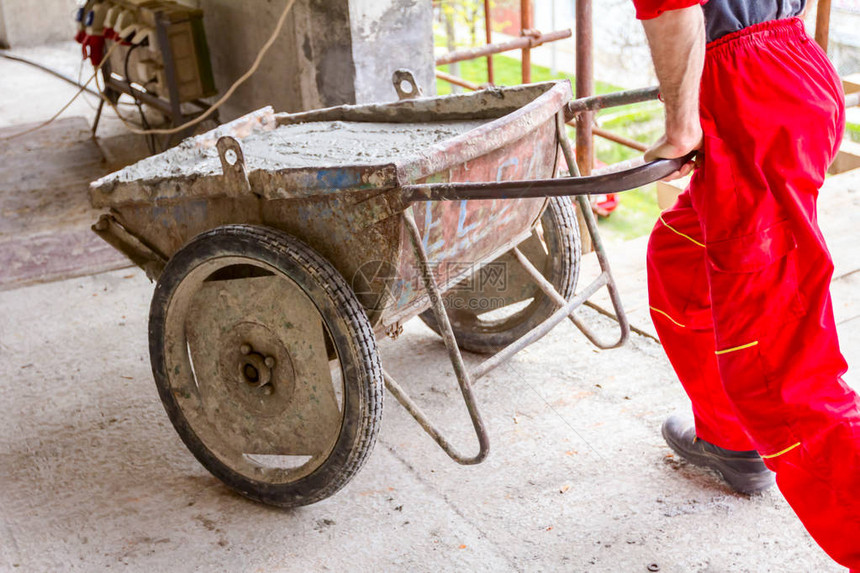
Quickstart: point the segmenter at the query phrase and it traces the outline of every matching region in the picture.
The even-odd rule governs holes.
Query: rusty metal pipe
[[[646,151],[648,149],[647,145],[612,132],[598,127],[592,127],[593,134],[608,140],[633,149],[642,152]]]
[[[831,11],[831,0],[819,0],[817,9],[816,20],[815,40],[824,51],[827,52],[829,41],[829,35]]]
[[[436,59],[436,66],[474,59],[500,53],[524,48],[525,46],[536,47],[548,42],[569,38],[573,33],[569,30],[562,30],[539,35],[534,37],[528,36],[515,39],[507,42],[496,44],[491,44],[474,48],[453,51],[443,55]]]
[[[404,202],[468,200],[533,198],[559,196],[577,196],[601,194],[619,193],[646,185],[670,175],[692,159],[693,154],[686,157],[677,159],[663,159],[621,171],[585,177],[487,182],[437,183],[401,186],[401,197]]]
[[[485,24],[485,38],[487,46],[492,44],[492,15],[490,3],[490,0],[484,0]],[[488,83],[492,85],[495,83],[494,78],[493,58],[491,54],[486,56],[487,62],[487,71]]]
[[[576,16],[576,84],[575,94],[576,98],[591,97],[594,93],[592,4],[591,0],[576,0],[575,10]],[[593,136],[592,132],[593,112],[586,111],[578,116],[576,128],[576,159],[582,175],[590,175],[593,164]]]
[[[608,108],[655,100],[658,99],[659,91],[659,87],[650,87],[631,90],[622,91],[601,95],[580,98],[580,97],[568,103],[565,107],[565,117],[568,121],[578,114],[588,111],[595,111]]]
[[[446,73],[436,69],[435,74],[437,78],[452,84],[460,86],[470,90],[475,91],[482,89],[482,86],[479,85],[464,79],[457,76]]]
[[[526,36],[533,26],[532,0],[521,0],[521,35]],[[530,43],[522,47],[521,65],[522,73],[522,83],[526,84],[531,82],[531,45]]]

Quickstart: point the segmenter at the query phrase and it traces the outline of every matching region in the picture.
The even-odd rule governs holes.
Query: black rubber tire
[[[574,206],[569,198],[555,197],[550,199],[540,221],[548,253],[542,273],[565,299],[570,299],[574,294],[580,269],[581,249],[579,227]],[[545,320],[558,308],[552,301],[535,286],[533,300],[528,306],[504,320],[484,325],[475,313],[459,310],[448,314],[459,347],[463,350],[481,354],[493,354],[508,346]],[[440,329],[431,308],[419,316],[437,334]],[[519,264],[509,255],[505,255],[511,264]],[[466,304],[459,308],[470,308]]]
[[[203,233],[191,241],[170,260],[157,284],[151,306],[149,329],[149,339],[152,369],[161,399],[171,421],[185,444],[203,466],[229,487],[252,500],[282,507],[295,507],[310,504],[331,496],[346,485],[362,467],[374,447],[380,425],[383,407],[384,383],[375,337],[364,311],[351,289],[332,265],[301,241],[274,229],[245,225],[229,225]],[[335,446],[324,462],[311,473],[293,482],[274,484],[252,479],[234,470],[219,459],[206,447],[184,415],[171,390],[164,346],[166,315],[171,298],[182,281],[195,267],[212,258],[233,255],[252,257],[274,267],[294,281],[316,305],[341,360],[343,379],[343,421]]]

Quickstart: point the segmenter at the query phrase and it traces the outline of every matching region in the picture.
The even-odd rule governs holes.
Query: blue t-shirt
[[[799,15],[805,7],[807,0],[709,0],[703,7],[705,17],[707,36],[709,42],[752,25],[768,21],[793,17]]]

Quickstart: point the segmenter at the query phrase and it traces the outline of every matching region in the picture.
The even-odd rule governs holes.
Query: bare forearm
[[[681,150],[689,150],[699,143],[701,136],[699,113],[699,87],[704,63],[705,33],[703,13],[699,5],[684,9],[668,11],[656,18],[643,21],[662,95],[666,108],[666,143]]]

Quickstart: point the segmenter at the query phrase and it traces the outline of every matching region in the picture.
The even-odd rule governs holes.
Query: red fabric
[[[636,10],[636,15],[637,19],[644,20],[656,18],[667,11],[682,9],[701,4],[705,4],[708,0],[633,0]]]
[[[668,355],[693,404],[697,434],[703,439],[730,450],[758,450],[777,475],[777,484],[812,536],[838,563],[860,570],[860,397],[840,379],[848,367],[839,349],[829,290],[833,264],[817,222],[816,199],[827,168],[838,149],[845,123],[841,83],[825,54],[805,34],[801,20],[791,19],[756,25],[709,44],[702,82],[701,112],[704,141],[703,162],[675,206],[663,213],[651,236],[648,258],[649,290],[652,317]]]
[[[104,36],[86,36],[82,46],[84,58],[89,58],[93,66],[98,67],[101,63],[104,56],[104,52],[105,40]]]

